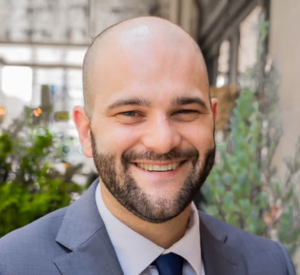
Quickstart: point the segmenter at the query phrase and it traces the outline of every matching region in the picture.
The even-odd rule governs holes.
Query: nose
[[[161,116],[163,117],[158,117],[151,122],[147,126],[147,130],[142,139],[144,145],[147,149],[152,151],[158,154],[165,154],[169,152],[174,148],[179,146],[181,142],[181,136],[174,125],[171,123],[167,117]]]

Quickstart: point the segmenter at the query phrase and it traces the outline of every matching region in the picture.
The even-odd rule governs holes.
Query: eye
[[[140,115],[135,111],[126,111],[128,112],[123,112],[119,114],[122,115],[123,115],[127,117],[134,117]]]
[[[121,112],[117,114],[116,115],[117,120],[122,123],[127,124],[135,124],[140,122],[144,120],[144,114],[138,111],[124,111],[126,112]]]
[[[185,122],[189,122],[193,121],[199,117],[200,111],[193,109],[181,109],[175,112],[174,111],[173,117],[176,121]]]
[[[178,114],[186,114],[199,113],[197,110],[185,109],[177,111]]]

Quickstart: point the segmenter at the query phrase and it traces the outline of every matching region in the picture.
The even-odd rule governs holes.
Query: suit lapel
[[[105,227],[98,211],[95,199],[95,191],[98,183],[97,179],[80,199],[70,205],[65,215],[60,229],[55,240],[70,252],[55,259],[54,263],[63,275],[123,275],[123,273]],[[228,244],[228,235],[222,233],[222,225],[220,222],[216,223],[214,219],[202,213],[199,213],[200,217],[201,252],[206,275],[234,275],[247,274],[244,263],[243,257],[236,247]]]
[[[222,233],[222,228],[218,222],[218,229],[214,225],[210,220],[212,218],[200,212],[200,221],[201,249],[202,259],[205,271],[205,275],[233,275],[248,274],[245,268],[244,261],[242,254],[238,251],[237,247],[233,247],[228,244],[228,238],[230,237]]]
[[[98,183],[97,179],[80,199],[69,206],[64,218],[60,229],[55,240],[72,252],[62,255],[53,261],[62,274],[67,275],[122,275],[123,273],[114,250],[103,222],[98,211],[95,199],[95,191]]]
[[[105,228],[103,227],[98,231],[85,243],[70,253],[62,256],[56,259],[55,262],[56,265],[62,274],[67,275],[80,275],[84,274],[89,275],[123,275],[122,271],[108,236]]]

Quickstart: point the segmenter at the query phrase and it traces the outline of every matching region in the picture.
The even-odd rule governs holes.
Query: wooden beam
[[[216,56],[212,57],[208,60],[207,59],[205,60],[207,68],[209,80],[209,84],[213,86],[215,86],[217,81],[218,71],[218,61],[219,55],[214,55]]]
[[[89,46],[89,44],[77,44],[59,43],[48,43],[34,42],[18,41],[6,41],[0,40],[0,45],[19,46],[38,47],[53,47],[72,48],[88,48]]]
[[[40,63],[14,62],[7,62],[2,59],[0,59],[0,66],[22,66],[34,68],[38,68],[55,69],[77,69],[82,70],[82,66],[76,65],[71,65],[58,63],[54,64]]]
[[[180,24],[180,20],[179,16],[180,12],[180,1],[182,0],[170,0],[170,13],[169,20],[175,24],[181,25]]]
[[[257,0],[240,0],[239,5],[235,2],[226,8],[226,12],[216,23],[211,29],[208,33],[206,37],[200,37],[200,41],[199,43],[202,50],[209,56],[206,57],[214,56],[219,48],[222,42],[230,37],[234,31],[238,28],[240,24],[249,14],[257,5]]]
[[[229,70],[229,75],[228,84],[234,86],[236,86],[238,82],[238,62],[239,50],[240,38],[240,34],[239,29],[236,29],[236,30],[232,36],[230,38],[230,43]]]
[[[200,35],[202,36],[206,36],[208,31],[210,30],[212,26],[216,23],[222,14],[225,10],[228,5],[228,0],[220,0],[220,4],[219,2],[216,9],[212,11],[212,13],[207,16],[207,20],[205,21],[201,27],[200,31]]]

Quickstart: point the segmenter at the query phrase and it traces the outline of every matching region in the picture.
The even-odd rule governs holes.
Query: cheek
[[[199,125],[194,125],[188,129],[185,129],[185,131],[183,131],[183,135],[184,139],[185,140],[191,145],[194,147],[201,153],[206,151],[214,146],[214,135],[213,126],[209,125],[201,124],[202,125],[197,124]]]
[[[118,125],[113,122],[111,123],[107,123],[106,125],[102,125],[101,129],[98,129],[97,142],[98,150],[107,152],[108,153],[112,153],[120,155],[125,151],[133,147],[138,141],[138,134],[130,127],[126,127]]]

